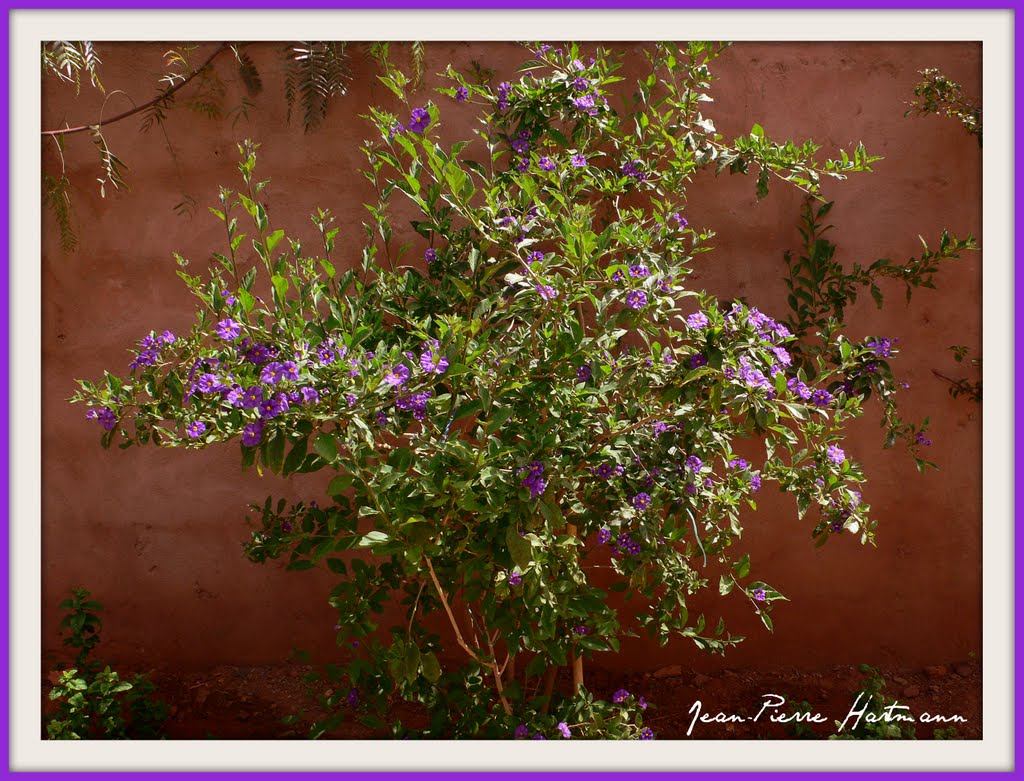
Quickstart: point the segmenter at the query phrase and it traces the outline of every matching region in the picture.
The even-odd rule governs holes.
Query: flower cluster
[[[544,478],[544,467],[542,463],[538,461],[534,461],[528,467],[524,467],[519,470],[518,474],[526,473],[526,476],[521,480],[521,485],[529,489],[531,500],[535,499],[544,493],[547,486],[547,482]]]

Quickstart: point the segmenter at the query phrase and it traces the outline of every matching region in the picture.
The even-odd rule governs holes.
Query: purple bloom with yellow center
[[[257,386],[252,386],[244,391],[241,398],[241,407],[248,409],[255,409],[263,402],[263,391],[261,387]]]
[[[457,102],[461,103],[465,101],[469,96],[469,92],[468,88],[464,86],[460,86],[456,91],[455,98]]]
[[[634,278],[645,278],[650,275],[650,270],[646,265],[636,264],[629,267],[629,275]]]
[[[430,116],[428,111],[423,108],[416,108],[412,110],[408,126],[408,130],[412,132],[422,134],[426,129],[430,122]]]
[[[591,378],[592,374],[592,369],[588,366],[579,366],[576,373],[578,382],[583,383],[587,382]]]
[[[529,733],[529,728],[525,724],[521,724],[516,727],[514,735],[516,739],[523,739],[528,737]]]
[[[813,403],[818,406],[825,406],[829,404],[832,399],[831,395],[827,390],[819,389],[814,391],[811,397]]]
[[[449,366],[448,358],[439,352],[439,346],[435,340],[431,346],[432,349],[425,349],[419,360],[420,366],[425,373],[443,374]]]
[[[557,297],[557,292],[552,286],[539,284],[534,287],[543,300],[548,301]]]
[[[629,692],[624,689],[619,689],[613,693],[612,698],[612,703],[619,704],[625,702],[630,696]]]
[[[577,154],[570,157],[570,162],[571,166],[577,168],[584,167],[588,164],[585,156],[581,154]]]
[[[529,489],[531,500],[535,499],[544,493],[547,484],[544,478],[544,467],[542,463],[538,461],[534,461],[530,465],[519,470],[519,474],[527,472],[526,477],[521,481],[521,485]]]
[[[523,579],[520,573],[513,572],[509,575],[508,580],[509,585],[514,587],[521,585]]]
[[[400,363],[389,369],[384,375],[383,382],[386,384],[397,388],[405,384],[410,375],[410,371],[408,367]]]
[[[628,307],[634,309],[642,309],[647,303],[647,297],[645,292],[640,290],[633,290],[626,295],[625,302]]]
[[[230,318],[222,320],[217,324],[216,331],[217,335],[223,340],[227,341],[231,341],[235,339],[240,335],[241,329],[241,325],[237,322]]]
[[[541,169],[545,171],[553,171],[555,168],[555,163],[548,157],[544,156],[539,159],[538,164]]]
[[[695,369],[705,366],[708,362],[706,357],[698,353],[691,356],[689,360],[689,364],[690,368]]]
[[[205,432],[207,427],[205,423],[201,421],[192,421],[186,428],[186,433],[190,438],[195,439],[201,436]]]
[[[729,467],[741,471],[747,469],[748,463],[745,459],[737,457],[732,459],[729,463]]]
[[[603,463],[597,467],[595,474],[602,479],[609,479],[614,473],[614,469],[611,465]]]
[[[639,734],[639,740],[653,740],[655,736],[653,730],[649,727],[644,727]]]
[[[269,384],[275,384],[281,382],[285,377],[286,371],[283,363],[276,361],[272,361],[263,368],[260,376],[261,382]]]
[[[300,392],[303,402],[312,404],[316,404],[319,399],[319,392],[314,388],[306,386],[300,389]]]
[[[637,510],[644,511],[651,505],[651,499],[650,495],[644,492],[640,492],[631,499],[633,505]]]
[[[176,339],[175,335],[169,330],[166,330],[160,335],[159,340],[166,344],[172,344]]]
[[[610,530],[606,528],[601,528],[598,533],[597,538],[599,544],[605,544],[609,542],[611,538],[611,534]]]
[[[518,160],[516,165],[517,171],[522,173],[526,172],[529,168],[530,163],[528,158],[523,157]]]
[[[260,442],[264,425],[262,421],[256,421],[248,424],[244,427],[241,440],[243,445],[249,447],[253,447]]]
[[[695,455],[691,455],[686,459],[685,463],[687,467],[691,469],[695,473],[700,471],[703,465],[702,461],[699,457]]]
[[[766,591],[762,588],[757,588],[753,590],[753,598],[757,601],[765,601],[766,597]]]
[[[96,419],[106,431],[113,430],[116,424],[116,417],[110,409],[106,408],[102,408],[99,410],[90,410],[86,413],[86,417],[90,419]]]
[[[202,393],[209,393],[217,389],[220,384],[219,378],[210,372],[205,374],[201,375],[196,384],[196,389]]]
[[[427,263],[431,264],[436,261],[438,256],[437,251],[433,248],[429,248],[424,252],[424,257]]]
[[[842,449],[835,445],[831,445],[827,448],[826,455],[828,460],[837,465],[842,464],[845,459],[845,454]]]

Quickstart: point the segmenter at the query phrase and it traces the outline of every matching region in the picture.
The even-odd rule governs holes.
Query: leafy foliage
[[[714,233],[684,217],[687,185],[707,167],[748,171],[779,178],[817,197],[821,178],[870,170],[867,152],[819,162],[814,144],[778,143],[761,133],[725,144],[699,108],[709,101],[710,63],[722,45],[692,42],[655,46],[631,104],[620,114],[609,102],[621,63],[601,49],[537,47],[514,83],[457,73],[438,92],[479,111],[476,141],[441,142],[439,105],[408,105],[409,78],[382,57],[384,84],[409,107],[408,117],[370,108],[375,139],[365,143],[365,176],[375,189],[360,247],[323,208],[311,216],[321,242],[312,251],[269,220],[253,142],[240,143],[242,190],[222,189],[213,215],[225,226],[226,249],[199,275],[181,257],[179,275],[197,297],[196,323],[189,334],[146,334],[126,376],[82,381],[75,397],[104,428],[101,443],[199,448],[239,439],[242,464],[282,475],[325,471],[325,504],[269,498],[252,507],[256,528],[245,549],[251,561],[285,558],[292,571],[324,566],[339,578],[328,600],[338,612],[337,638],[344,651],[328,718],[313,727],[317,736],[350,715],[374,725],[395,701],[415,702],[427,712],[427,724],[394,732],[434,737],[650,737],[641,696],[587,691],[584,662],[642,631],[664,643],[680,638],[720,654],[741,641],[721,620],[691,613],[690,596],[709,588],[744,601],[770,632],[782,593],[752,575],[751,557],[740,549],[744,508],[754,510],[763,480],[791,494],[817,545],[842,535],[873,543],[876,525],[858,489],[863,471],[840,447],[846,422],[860,415],[865,389],[846,381],[878,354],[831,331],[813,336],[832,359],[795,361],[810,349],[783,323],[742,302],[723,302],[685,282]],[[390,216],[396,198],[417,211],[409,232],[397,230]],[[446,647],[434,619],[447,623],[456,645]],[[570,690],[558,686],[559,667],[573,678]]]
[[[168,717],[167,705],[153,697],[156,688],[146,675],[134,675],[131,681],[121,681],[118,674],[91,657],[99,641],[101,603],[90,599],[90,591],[74,587],[71,598],[61,601],[60,608],[70,611],[61,621],[64,645],[77,649],[74,668],[63,670],[48,699],[58,701],[58,714],[46,724],[47,739],[152,739],[161,737],[162,726]]]
[[[921,116],[933,114],[941,115],[958,120],[969,134],[977,137],[979,146],[982,145],[983,128],[982,111],[979,103],[966,97],[961,86],[948,78],[937,69],[930,68],[919,72],[923,79],[915,85],[914,94],[917,99],[911,102],[911,108],[904,114],[907,116],[913,113]]]
[[[343,42],[300,42],[286,47],[285,94],[289,121],[295,107],[301,108],[304,131],[308,133],[316,129],[326,116],[331,99],[347,92],[351,75],[348,62],[347,44]]]
[[[101,62],[91,41],[55,41],[42,43],[42,63],[44,71],[54,74],[62,81],[75,84],[76,94],[80,93],[82,74],[87,75],[92,86],[101,91],[105,92],[99,74],[99,66]]]

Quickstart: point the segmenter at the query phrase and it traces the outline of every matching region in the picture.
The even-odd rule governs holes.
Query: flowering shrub
[[[376,189],[359,262],[336,248],[339,232],[327,210],[312,216],[323,244],[312,251],[270,224],[255,171],[256,144],[241,144],[243,191],[221,190],[216,216],[226,226],[227,254],[216,254],[208,274],[179,273],[200,302],[191,333],[143,336],[126,376],[82,383],[77,396],[103,428],[102,441],[197,448],[238,439],[243,463],[284,475],[322,471],[330,475],[325,503],[266,499],[246,552],[254,562],[286,556],[292,570],[324,565],[339,576],[329,601],[338,610],[337,641],[347,650],[330,716],[313,729],[319,735],[352,710],[370,723],[396,699],[423,704],[430,718],[420,735],[537,738],[654,737],[642,719],[648,703],[638,694],[586,690],[584,660],[619,650],[620,638],[642,629],[664,643],[679,636],[720,653],[742,639],[688,610],[689,597],[710,585],[746,600],[770,631],[772,606],[784,596],[752,574],[750,557],[740,552],[741,513],[767,481],[794,496],[801,519],[813,507],[812,534],[820,543],[840,533],[872,542],[875,525],[857,488],[863,473],[841,443],[844,423],[860,413],[864,387],[846,380],[879,358],[881,342],[856,343],[829,331],[830,361],[806,359],[791,330],[768,313],[687,287],[685,278],[713,235],[686,218],[686,186],[703,167],[755,174],[758,196],[775,177],[817,195],[821,178],[871,169],[864,149],[819,163],[814,144],[775,143],[759,128],[727,145],[701,113],[716,47],[694,43],[652,48],[650,67],[631,106],[615,111],[610,101],[617,65],[606,53],[539,47],[517,83],[488,84],[451,71],[451,110],[481,112],[477,141],[441,142],[442,111],[436,103],[410,106],[402,116],[371,109],[377,139],[366,144],[366,176]],[[397,196],[417,210],[413,236],[396,236],[388,208]],[[405,77],[390,68],[382,80],[405,102]],[[406,611],[396,626],[381,627],[381,616],[398,602]],[[457,649],[436,632],[435,616],[446,622]],[[558,669],[571,670],[572,687],[557,687]],[[239,208],[254,225],[242,233]]]

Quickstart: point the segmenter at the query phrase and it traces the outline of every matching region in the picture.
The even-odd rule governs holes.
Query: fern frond
[[[127,170],[127,166],[112,152],[99,128],[95,127],[91,131],[94,144],[99,152],[100,158],[102,175],[97,180],[100,184],[100,196],[105,198],[107,185],[117,189],[127,186],[122,174]]]
[[[42,66],[63,81],[75,84],[76,94],[80,93],[82,73],[88,75],[91,84],[105,94],[105,90],[100,80],[98,68],[101,62],[91,42],[53,41],[42,45]]]
[[[259,72],[250,56],[242,49],[239,46],[235,45],[231,47],[238,64],[238,73],[250,97],[254,97],[262,91],[263,85]]]
[[[317,128],[325,117],[332,97],[346,94],[351,76],[348,65],[345,42],[299,42],[286,48],[285,92],[288,122],[297,103],[301,105],[304,131],[308,133]]]
[[[425,71],[425,44],[421,41],[414,41],[411,45],[412,82],[411,86],[414,90],[419,88],[422,84]]]
[[[58,225],[62,250],[66,253],[73,252],[77,245],[77,239],[73,229],[71,216],[72,210],[70,196],[70,182],[64,175],[59,178],[44,174],[43,191],[45,204],[52,212]]]

